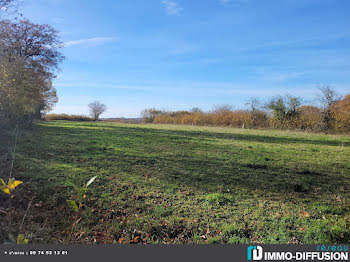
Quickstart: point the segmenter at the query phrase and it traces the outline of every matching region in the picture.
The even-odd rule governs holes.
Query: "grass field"
[[[15,177],[24,181],[18,190],[18,195],[24,195],[28,201],[34,196],[33,202],[28,210],[22,230],[32,243],[62,243],[70,242],[93,243],[265,243],[350,243],[350,137],[303,133],[206,127],[151,125],[81,122],[49,121],[40,123],[30,131],[21,131],[18,143],[15,165]],[[81,186],[95,175],[99,175],[89,190],[83,207],[71,234],[72,224],[76,216],[65,201],[75,194],[74,190],[64,183],[68,180]],[[9,230],[16,233],[22,217],[8,222]],[[26,210],[28,202],[17,200],[15,196],[12,201]]]

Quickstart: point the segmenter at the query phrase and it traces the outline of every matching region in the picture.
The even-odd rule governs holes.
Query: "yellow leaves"
[[[118,244],[123,244],[125,240],[124,238],[120,238],[118,241]]]
[[[18,186],[24,182],[17,180],[13,179],[15,178],[10,178],[8,182],[8,184],[6,184],[4,180],[0,178],[0,189],[6,194],[10,195],[13,190]]]
[[[306,217],[310,217],[310,214],[308,212],[304,211],[302,211],[301,214],[301,216]]]
[[[4,193],[8,194],[9,196],[11,194],[10,190],[7,188],[3,188],[5,189],[2,189]]]
[[[17,244],[21,245],[26,244],[28,244],[28,239],[25,239],[25,238],[23,234],[19,234],[17,238]]]
[[[14,243],[18,243],[16,244],[21,245],[28,244],[28,238],[27,240],[23,234],[19,234],[16,239],[12,234],[9,234],[8,236],[10,240]]]
[[[8,183],[9,189],[12,190],[14,189],[19,185],[23,183],[22,181],[16,180],[13,178],[11,178]]]

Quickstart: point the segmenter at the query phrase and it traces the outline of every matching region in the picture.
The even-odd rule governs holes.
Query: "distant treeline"
[[[62,114],[48,114],[43,117],[43,120],[57,120],[76,121],[97,121],[94,117],[90,117],[85,115],[80,115]],[[103,119],[98,119],[105,122],[109,122],[126,123],[138,124],[142,122],[142,119],[138,118],[107,118]]]
[[[189,111],[169,111],[154,109],[145,109],[142,113],[143,122],[147,123],[168,124],[196,125],[201,126],[228,126],[242,128],[266,128],[286,130],[301,130],[315,132],[338,133],[350,133],[350,94],[343,98],[335,93],[333,89],[326,87],[320,89],[321,93],[319,99],[321,106],[303,105],[301,98],[288,95],[275,97],[263,104],[258,100],[253,98],[249,100],[247,104],[250,109],[242,110],[234,110],[228,105],[222,105],[214,107],[211,111],[205,112],[198,108],[194,108]]]
[[[94,121],[95,119],[91,117],[83,115],[78,115],[60,114],[48,114],[44,116],[45,121],[46,120],[60,120],[77,121]]]

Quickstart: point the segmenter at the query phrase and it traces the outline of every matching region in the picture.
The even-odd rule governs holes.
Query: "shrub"
[[[316,107],[307,105],[304,105],[297,109],[298,115],[297,125],[298,129],[309,131],[319,131],[320,129],[320,123],[322,122],[322,118],[320,109]]]
[[[159,115],[154,118],[153,123],[160,124],[173,124],[175,123],[175,119],[172,117],[168,115]],[[146,123],[148,123],[147,121]]]
[[[269,127],[269,119],[265,111],[257,110],[255,111],[250,112],[251,118],[251,126],[248,127],[255,128],[264,128]]]
[[[332,106],[331,111],[331,124],[332,130],[336,133],[350,133],[350,94],[344,98],[344,99],[337,102]]]
[[[302,103],[301,98],[289,95],[285,95],[284,97],[280,96],[273,98],[266,104],[266,108],[270,110],[273,116],[270,123],[273,128],[286,129],[295,129],[297,125],[298,113],[298,109]]]
[[[153,123],[155,118],[159,115],[162,114],[162,111],[154,108],[149,108],[151,109],[146,109],[141,112],[142,119],[144,123]]]

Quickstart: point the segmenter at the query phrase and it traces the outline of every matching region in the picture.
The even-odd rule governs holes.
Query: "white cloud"
[[[76,46],[91,47],[95,47],[103,44],[107,42],[116,41],[117,41],[120,39],[116,37],[96,37],[94,38],[80,39],[78,40],[68,41],[64,43],[64,46],[67,47]]]
[[[165,0],[161,2],[165,7],[166,14],[170,16],[177,16],[181,15],[183,8],[179,6],[179,4],[175,2],[167,0]]]

